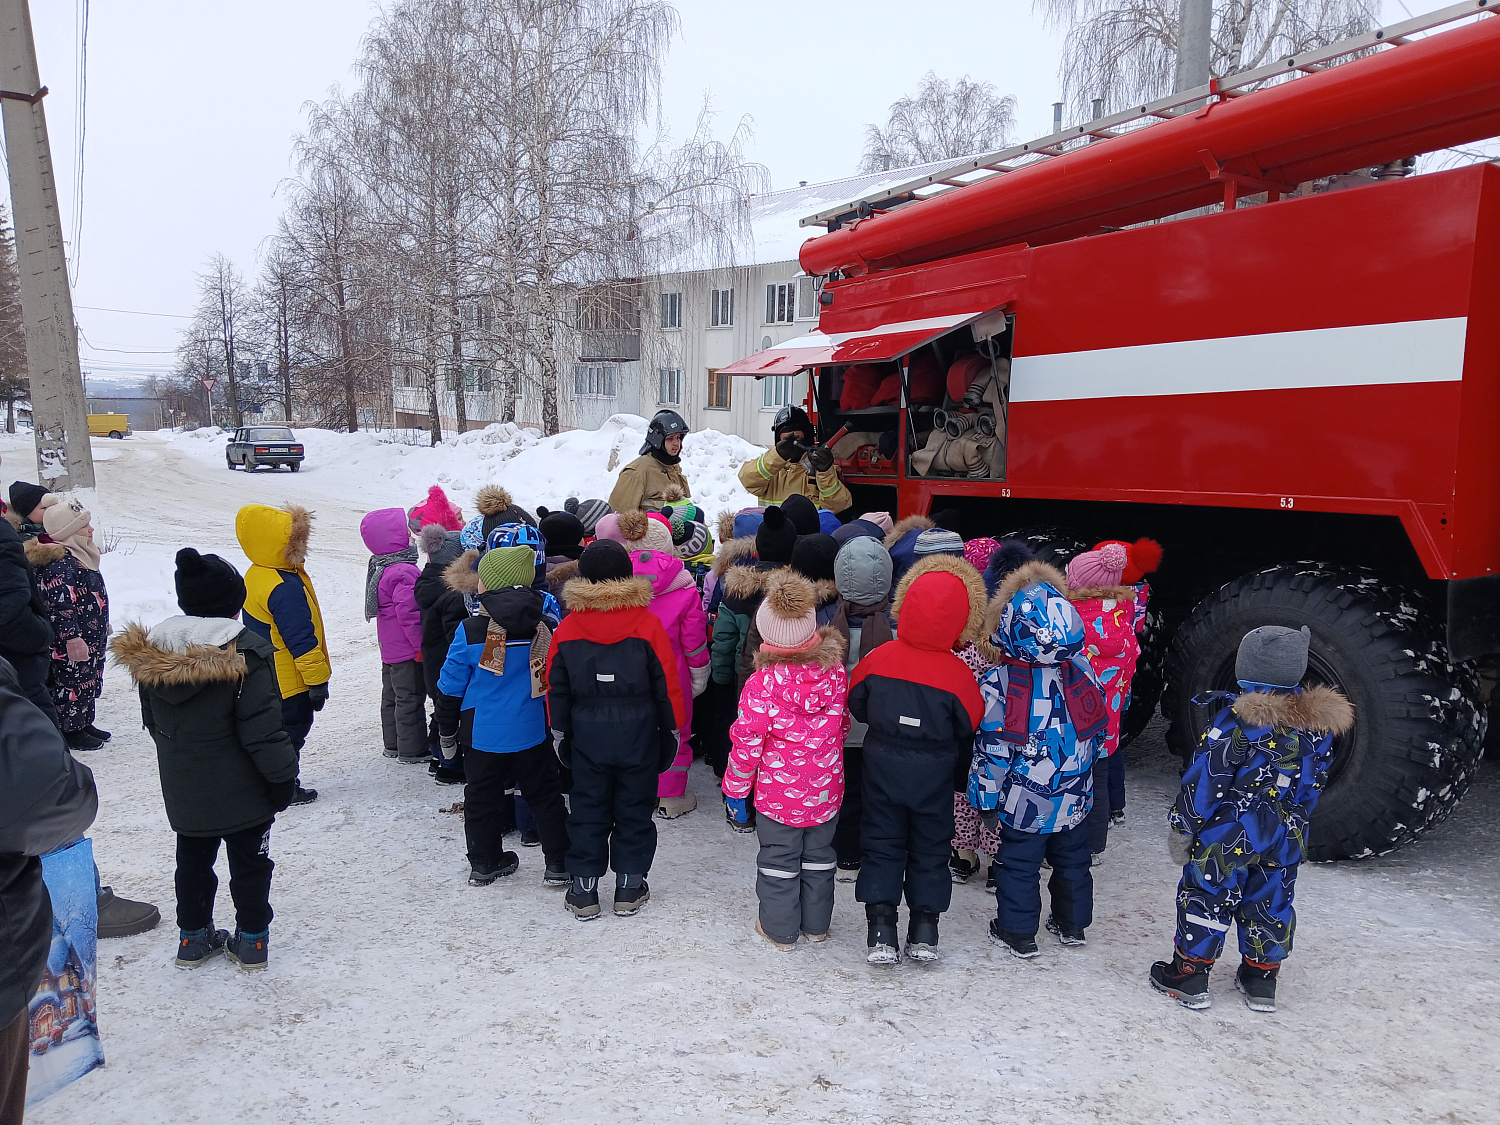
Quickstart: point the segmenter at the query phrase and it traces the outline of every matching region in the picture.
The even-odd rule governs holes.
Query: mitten
[[[561,765],[567,768],[571,769],[571,758],[572,746],[570,733],[553,728],[550,732],[552,739],[554,752]]]
[[[998,808],[994,809],[978,810],[980,819],[983,825],[991,832],[998,832],[1000,825],[1000,817]]]
[[[1168,849],[1174,865],[1183,866],[1190,861],[1194,837],[1187,833],[1181,832],[1169,825],[1168,830]]]
[[[75,637],[68,640],[65,645],[66,654],[69,661],[75,663],[83,662],[89,658],[90,650],[85,640],[81,637]]]
[[[268,787],[268,795],[274,812],[280,813],[289,807],[296,793],[297,783],[295,778],[279,783],[271,783]]]
[[[440,755],[444,761],[451,761],[456,757],[458,746],[457,734],[439,734]]]
[[[327,683],[309,686],[308,693],[310,703],[314,711],[321,711],[329,696]]]
[[[725,797],[725,803],[726,811],[732,826],[738,831],[748,831],[749,823],[748,798],[733,798]]]
[[[711,672],[711,664],[706,663],[700,667],[690,668],[692,695],[695,699],[705,691]]]
[[[833,452],[825,445],[819,444],[812,447],[807,454],[808,465],[816,473],[826,472],[832,468],[835,460]]]

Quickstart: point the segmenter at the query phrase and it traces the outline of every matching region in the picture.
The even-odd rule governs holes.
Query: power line
[[[194,319],[190,314],[176,314],[156,312],[75,305],[75,309],[84,309],[90,311],[95,311],[133,315],[187,319]]]

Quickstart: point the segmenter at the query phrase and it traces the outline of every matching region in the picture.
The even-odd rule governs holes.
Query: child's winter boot
[[[868,949],[867,962],[871,964],[894,965],[900,961],[898,930],[897,905],[886,903],[867,903],[866,908],[868,926],[867,945]]]
[[[225,948],[225,954],[243,970],[261,970],[267,968],[269,943],[268,930],[250,934],[245,933],[237,928],[234,934],[228,941]]]
[[[910,916],[905,951],[907,959],[920,962],[935,962],[938,958],[938,914],[913,910]]]
[[[573,876],[565,900],[566,909],[582,922],[598,918],[601,914],[597,888],[598,878],[594,877]]]
[[[696,809],[697,799],[694,793],[687,791],[680,797],[665,797],[659,798],[656,816],[663,819],[676,819]]]
[[[566,869],[566,865],[563,859],[545,859],[544,884],[550,887],[565,887],[570,885],[570,876]]]
[[[992,943],[1002,947],[1019,959],[1030,959],[1036,957],[1039,951],[1034,934],[1030,935],[1012,933],[1002,930],[997,919],[992,919],[989,924],[989,939]]]
[[[966,884],[968,880],[978,869],[978,858],[976,852],[965,850],[951,849],[949,863],[950,877],[953,884]]]
[[[778,950],[784,952],[790,952],[795,950],[796,946],[795,942],[784,942],[774,938],[764,930],[761,922],[757,919],[755,926],[755,930],[756,934],[763,938],[774,946]]]
[[[177,967],[188,969],[197,968],[210,958],[224,951],[229,935],[226,930],[216,929],[211,926],[202,929],[190,931],[180,931],[180,940],[175,962]]]
[[[1209,975],[1214,962],[1184,957],[1179,951],[1174,949],[1172,962],[1155,962],[1150,971],[1150,980],[1155,989],[1178,1000],[1185,1007],[1196,1010],[1209,1008],[1212,1001],[1208,991]]]
[[[613,909],[616,916],[633,916],[651,897],[645,874],[631,875],[617,873],[617,877]]]
[[[1061,943],[1066,946],[1083,946],[1087,944],[1085,933],[1081,930],[1076,931],[1063,929],[1053,916],[1049,916],[1044,925],[1048,932],[1058,937]]]
[[[488,886],[500,878],[514,874],[519,866],[519,857],[517,853],[509,851],[503,851],[497,865],[482,864],[472,864],[468,882],[472,886]]]
[[[1244,959],[1236,973],[1236,988],[1243,994],[1246,1005],[1253,1011],[1268,1013],[1276,1011],[1276,986],[1279,964],[1274,963],[1266,964]]]

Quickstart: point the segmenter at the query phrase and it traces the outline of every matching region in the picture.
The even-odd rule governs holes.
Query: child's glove
[[[456,757],[458,746],[457,734],[439,734],[440,755],[444,761],[452,761]]]
[[[274,812],[279,813],[285,811],[290,805],[296,794],[297,780],[293,778],[281,783],[271,783],[268,787],[268,795]]]
[[[549,731],[552,738],[554,753],[561,765],[567,768],[571,769],[571,753],[572,747],[570,733],[553,728]]]
[[[739,832],[750,832],[748,798],[733,798],[725,797],[725,803],[726,811],[732,828]]]
[[[700,667],[690,669],[692,694],[695,699],[705,691],[711,672],[711,664],[706,663]]]
[[[309,686],[308,691],[309,701],[314,711],[321,711],[329,696],[328,687],[326,683]]]
[[[985,828],[992,832],[998,832],[1000,827],[1000,819],[999,808],[984,810],[977,810],[981,821]]]
[[[1169,825],[1168,830],[1168,847],[1173,863],[1178,866],[1186,865],[1190,860],[1194,837],[1187,833],[1181,832]]]
[[[75,637],[66,641],[65,648],[67,659],[73,663],[79,663],[89,659],[90,649],[83,637]]]

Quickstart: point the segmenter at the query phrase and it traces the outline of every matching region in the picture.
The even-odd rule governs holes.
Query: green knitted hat
[[[531,586],[536,574],[536,553],[532,548],[524,546],[495,547],[483,554],[478,566],[478,575],[486,590],[495,590],[513,586]]]

